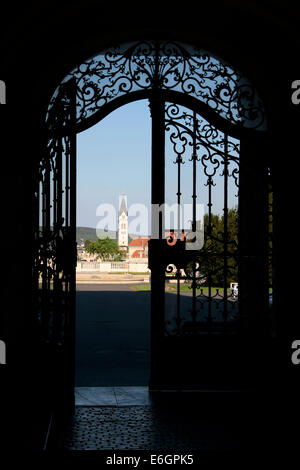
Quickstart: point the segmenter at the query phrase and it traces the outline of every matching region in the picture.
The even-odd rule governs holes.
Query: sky
[[[77,135],[77,226],[91,227],[95,228],[101,219],[96,213],[97,207],[101,204],[112,204],[118,211],[119,205],[119,195],[126,194],[128,206],[138,203],[146,205],[150,213],[151,187],[151,123],[150,112],[147,100],[139,100],[121,107],[111,113],[96,125]],[[176,202],[177,180],[177,166],[173,163],[176,157],[172,149],[168,136],[166,142],[166,203],[171,204]],[[190,158],[191,150],[189,149],[186,159],[186,163],[182,166],[182,203],[192,203],[192,176]],[[213,212],[221,214],[223,206],[223,185],[221,177],[216,177],[217,186],[213,188],[214,200],[215,204]],[[198,198],[197,202],[204,205],[207,213],[207,189],[204,185],[208,179],[200,171],[197,186]],[[236,205],[237,200],[234,196],[236,189],[230,184],[230,206]]]
[[[141,203],[149,206],[150,202],[151,154],[151,127],[150,114],[147,102],[143,100],[131,103],[114,111],[96,125],[77,135],[77,226],[95,227],[101,218],[96,215],[96,210],[99,205],[105,203],[114,205],[119,210],[119,195],[126,194],[128,204]]]

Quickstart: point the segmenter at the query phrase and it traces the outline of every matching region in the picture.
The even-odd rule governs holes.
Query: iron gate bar
[[[70,189],[69,180],[69,168],[70,164],[69,159],[69,155],[68,142],[65,137],[65,226],[69,228],[69,193]]]
[[[224,134],[224,168],[223,172],[224,180],[224,236],[224,266],[223,270],[224,274],[224,284],[223,300],[224,298],[223,306],[224,310],[223,311],[223,317],[225,322],[227,319],[227,286],[228,258],[227,260],[228,252],[227,250],[228,246],[228,149],[227,144],[228,138],[227,134]]]
[[[73,124],[74,131],[70,136],[70,154],[73,158],[73,162],[71,159],[70,178],[70,236],[71,240],[70,269],[71,273],[70,284],[70,290],[71,294],[68,298],[70,302],[69,311],[70,313],[66,327],[67,329],[65,333],[70,344],[69,349],[69,358],[70,368],[69,373],[73,391],[73,402],[75,403],[74,387],[75,385],[75,345],[76,323],[76,273],[77,251],[76,235],[77,219],[76,215],[77,185],[77,177],[76,170],[77,164],[76,160],[77,156],[77,136],[75,131],[76,113],[76,106],[71,106],[70,119]],[[76,104],[76,84],[72,82],[71,89],[72,96],[71,100]]]
[[[54,141],[55,142],[54,147],[56,151],[55,161],[53,161],[54,169],[54,202],[53,225],[53,232],[59,234],[60,227],[62,223],[62,195],[63,191],[62,186],[62,167],[63,149],[63,145],[62,138],[59,138]],[[58,342],[59,340],[60,325],[62,313],[62,308],[60,296],[54,296],[54,328],[53,337],[55,342]],[[62,292],[63,288],[62,280],[60,277],[59,272],[54,272],[53,287],[54,292]]]
[[[43,240],[43,266],[42,277],[43,281],[42,288],[43,301],[44,321],[44,330],[45,338],[49,339],[51,334],[49,326],[51,319],[51,313],[49,308],[50,304],[49,295],[50,287],[49,282],[50,282],[48,262],[48,245],[50,237],[50,160],[45,161],[45,169],[43,183]]]
[[[178,203],[177,212],[177,226],[178,234],[181,228],[180,206],[181,200],[181,165],[185,163],[182,159],[182,155],[178,154],[175,162],[173,162],[177,164],[177,194],[176,192],[177,198],[177,205]],[[171,230],[172,230],[172,227],[166,227],[166,229]],[[175,225],[173,229],[176,229]]]
[[[274,238],[273,233],[274,229],[273,224],[274,213],[273,202],[273,181],[271,168],[268,168],[267,181],[268,179],[268,258],[269,274],[268,272],[269,278],[269,304],[271,309],[273,302],[273,287],[274,289],[273,283],[274,257],[273,250]]]
[[[196,186],[197,176],[196,177],[197,166],[196,164],[198,160],[197,155],[197,143],[196,138],[197,122],[196,113],[197,112],[193,111],[193,152],[192,156],[193,166],[193,195],[192,193],[193,210],[192,231],[195,232],[196,230],[196,208],[197,190]]]
[[[150,298],[152,315],[150,320],[151,324],[151,332],[156,332],[150,337],[151,346],[150,350],[151,358],[151,374],[156,370],[158,370],[161,359],[158,349],[164,334],[164,319],[161,313],[161,307],[164,302],[164,276],[161,264],[153,263],[154,256],[156,257],[161,244],[163,241],[163,231],[164,223],[161,212],[159,214],[159,226],[157,231],[157,221],[153,209],[151,215],[151,228],[152,236],[148,243],[148,248],[149,266],[151,270],[151,289]],[[153,89],[149,100],[149,104],[152,121],[151,138],[152,138],[151,159],[151,204],[161,206],[165,201],[165,133],[162,124],[164,121],[165,103],[158,89]],[[153,237],[153,232],[158,232],[158,240]],[[151,376],[150,383],[154,380]]]
[[[197,148],[196,133],[198,124],[195,109],[193,112],[193,152],[192,156],[193,166],[193,192],[192,196],[193,212],[192,228],[192,232],[196,233],[196,209],[197,189],[196,185],[197,181],[197,163],[198,159],[197,154]],[[195,325],[197,313],[196,304],[196,263],[195,258],[192,263],[192,319],[194,326],[194,333],[195,331]]]
[[[152,172],[151,201],[152,205],[157,205],[161,206],[165,201],[165,172],[164,151],[165,141],[164,130],[161,124],[164,120],[164,102],[161,98],[159,92],[154,90],[150,100],[150,106],[152,121]],[[159,223],[158,236],[160,240],[164,237],[163,231],[164,223],[161,211],[159,214]],[[154,229],[156,222],[154,213],[152,210],[152,231],[154,234]]]

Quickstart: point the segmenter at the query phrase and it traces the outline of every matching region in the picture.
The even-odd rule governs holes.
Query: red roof
[[[148,241],[150,238],[150,237],[148,238],[136,238],[132,240],[129,244],[129,246],[133,246],[142,247],[147,246],[148,242]]]
[[[142,250],[136,250],[131,256],[131,258],[146,258],[145,252]]]

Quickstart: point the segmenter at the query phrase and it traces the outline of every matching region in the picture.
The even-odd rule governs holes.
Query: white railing
[[[151,272],[148,268],[148,263],[134,262],[88,262],[78,261],[76,269],[77,272],[101,272],[105,273],[122,272],[126,273],[135,272],[142,272],[140,273]]]
[[[128,272],[129,268],[129,264],[128,263],[120,262],[111,262],[110,265],[110,270],[113,271],[121,271]]]

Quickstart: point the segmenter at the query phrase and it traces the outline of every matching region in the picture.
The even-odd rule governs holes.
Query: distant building
[[[126,261],[136,263],[148,263],[148,242],[151,237],[140,237],[132,239],[129,244],[128,221],[128,213],[126,200],[126,196],[122,194],[120,207],[118,215],[118,230],[117,237],[119,249],[126,252]],[[77,255],[78,261],[98,261],[97,254],[86,252],[84,240],[81,238],[79,243],[77,245]]]
[[[140,237],[134,239],[130,242],[128,251],[129,259],[129,260],[133,260],[142,259],[146,261],[148,260],[148,242],[150,238],[144,238]]]
[[[120,205],[118,221],[118,245],[121,250],[128,251],[128,213],[126,203],[126,196],[122,195],[121,205]]]

